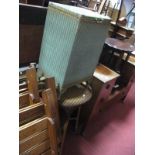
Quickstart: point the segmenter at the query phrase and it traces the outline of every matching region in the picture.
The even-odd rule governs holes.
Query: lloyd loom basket
[[[105,39],[107,36],[110,23],[110,18],[88,10],[81,8],[61,4],[53,3],[49,3],[48,10],[45,23],[44,32],[42,41],[41,50],[39,61],[39,69],[38,74],[46,77],[50,76],[54,76],[61,89],[66,88],[70,86],[80,82],[88,79],[92,76],[98,62],[99,57],[101,53]]]

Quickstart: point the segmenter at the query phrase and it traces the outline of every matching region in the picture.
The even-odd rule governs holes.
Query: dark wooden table
[[[131,52],[135,50],[133,45],[132,45],[128,42],[123,41],[115,38],[107,38],[105,42],[105,44],[106,44],[110,47],[115,49],[118,50],[126,52]]]
[[[135,49],[133,45],[128,42],[123,41],[115,38],[107,38],[105,42],[105,46],[107,46],[112,52],[111,51],[111,56],[109,62],[110,64],[112,57],[115,55],[113,54],[118,54],[119,56],[114,68],[115,71],[119,70],[118,69],[118,65],[119,67],[121,63],[125,53],[127,54],[126,59],[125,57],[125,61],[128,61],[128,59],[131,54]]]

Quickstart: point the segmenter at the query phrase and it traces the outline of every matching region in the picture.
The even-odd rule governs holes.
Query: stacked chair
[[[43,81],[37,81],[36,70],[36,68],[31,66],[22,76],[20,76],[19,100],[19,152],[21,155],[30,154],[38,155],[39,154],[46,155],[50,154],[51,155],[60,155],[62,151],[64,141],[67,130],[67,128],[68,122],[64,123],[63,127],[60,122],[59,113],[59,109],[57,99],[57,94],[56,89],[55,82],[54,78],[48,78]]]

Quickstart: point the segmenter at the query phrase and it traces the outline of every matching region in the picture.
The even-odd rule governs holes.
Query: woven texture
[[[43,73],[45,77],[46,76],[54,76],[57,82],[60,86],[60,88],[67,87],[88,79],[90,77],[91,77],[96,67],[108,31],[110,20],[104,17],[100,18],[96,14],[91,16],[86,14],[82,15],[82,12],[78,13],[77,7],[63,5],[59,4],[59,5],[51,3],[48,8],[48,11],[46,19],[43,38],[42,42],[41,51],[39,62],[39,71]]]
[[[92,91],[87,88],[83,87],[85,86],[80,85],[76,86],[78,85],[74,86],[73,86],[67,89],[67,90],[61,97],[61,104],[63,107],[70,108],[79,106],[87,102],[91,99],[92,95]]]

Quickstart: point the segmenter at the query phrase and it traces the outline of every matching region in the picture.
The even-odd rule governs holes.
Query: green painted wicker
[[[85,9],[71,6],[53,3],[50,3],[48,7],[48,11],[47,13],[43,36],[39,61],[39,73],[44,75],[45,77],[50,76],[54,76],[61,89],[66,88],[70,86],[80,82],[86,80],[92,76],[98,62],[99,57],[101,53],[105,39],[107,36],[110,23],[110,18],[106,17]]]

